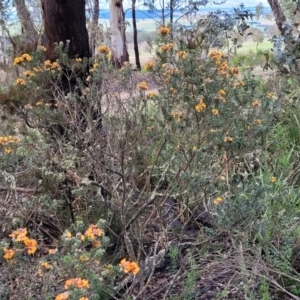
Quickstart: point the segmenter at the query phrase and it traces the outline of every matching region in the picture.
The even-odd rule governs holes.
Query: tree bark
[[[286,18],[282,9],[278,1],[279,0],[268,0],[268,2],[274,15],[276,24],[282,36],[285,36],[286,32],[286,30],[283,25],[284,25],[284,22],[286,22]]]
[[[90,57],[89,43],[88,32],[86,27],[85,4],[85,0],[41,0],[44,18],[45,38],[45,45],[47,49],[46,55],[47,59],[54,60],[57,58],[57,54],[55,50],[56,46],[56,43],[63,42],[64,44],[68,41],[70,42],[68,55],[70,59],[77,56],[82,58],[85,57]]]
[[[95,55],[96,43],[96,35],[98,27],[99,13],[99,0],[93,0],[93,5],[92,18],[90,34],[90,47],[91,55],[93,56]]]
[[[141,66],[140,62],[139,53],[138,41],[137,32],[136,15],[136,0],[132,0],[132,14],[133,30],[133,34],[134,48],[135,56],[136,68],[139,70],[141,70]]]
[[[109,4],[110,10],[111,37],[111,56],[112,64],[117,68],[122,67],[125,61],[129,61],[129,57],[127,49],[126,37],[125,32],[125,21],[123,9],[122,0],[110,0]]]
[[[162,0],[162,25],[165,26],[165,2],[166,1]]]
[[[25,0],[14,0],[14,4],[16,8],[17,12],[18,18],[21,24],[24,37],[25,37],[26,43],[30,46],[31,50],[35,50],[37,45],[38,39],[38,33],[34,26],[30,13],[25,3]]]

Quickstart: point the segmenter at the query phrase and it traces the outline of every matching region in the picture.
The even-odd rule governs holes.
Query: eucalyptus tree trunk
[[[286,31],[283,25],[284,25],[284,22],[286,22],[286,18],[284,13],[282,9],[278,0],[268,0],[268,2],[274,15],[276,24],[282,36],[285,36],[286,32]]]
[[[77,56],[82,58],[85,57],[90,57],[89,41],[88,32],[86,26],[85,4],[85,0],[63,0],[65,1],[57,0],[41,0],[44,19],[45,41],[45,45],[47,49],[46,55],[47,59],[54,60],[58,57],[55,50],[57,43],[63,42],[64,44],[69,41],[69,49],[68,56],[72,58]]]
[[[141,66],[139,56],[139,52],[138,41],[137,32],[136,15],[136,0],[132,0],[132,13],[133,31],[133,38],[134,46],[135,58],[136,66],[138,70],[141,70]]]
[[[93,56],[95,55],[95,51],[97,44],[96,45],[97,41],[96,40],[99,16],[99,0],[93,0],[92,17],[90,35],[90,47],[91,55]]]
[[[27,44],[31,49],[31,50],[35,50],[38,40],[38,33],[34,26],[30,13],[25,3],[25,0],[14,0],[14,4],[17,12],[18,18],[22,27],[22,32]]]
[[[45,40],[44,44],[46,48],[45,58],[51,61],[55,61],[58,57],[58,54],[56,50],[57,44],[62,43],[65,45],[68,44],[68,58],[80,57],[78,58],[90,57],[88,32],[86,26],[85,4],[85,0],[41,0],[44,19]],[[73,70],[62,64],[63,74],[59,82],[57,83],[62,93],[76,92],[77,80],[80,79],[84,82],[84,78],[87,76],[89,68],[88,64],[84,69]],[[88,110],[78,96],[78,107],[80,107],[81,113],[76,124],[87,124],[84,114]],[[68,136],[67,131],[61,124],[57,124],[56,128],[52,127],[51,130],[56,130],[59,136]],[[58,100],[54,97],[54,103]]]
[[[110,13],[111,35],[111,60],[113,65],[117,68],[121,68],[125,61],[129,61],[129,57],[127,49],[126,37],[125,32],[125,21],[123,9],[122,0],[110,0],[109,3]]]

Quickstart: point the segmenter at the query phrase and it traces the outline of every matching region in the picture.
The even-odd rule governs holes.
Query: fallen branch
[[[13,188],[17,191],[28,193],[39,191],[37,189],[21,188],[15,187],[17,188]],[[11,190],[11,188],[6,186],[0,186],[0,190]]]

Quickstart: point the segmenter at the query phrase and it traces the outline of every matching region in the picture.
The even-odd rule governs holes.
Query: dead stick
[[[32,192],[36,192],[37,190],[37,189],[21,188],[16,187],[15,190],[22,192],[28,193]],[[0,190],[11,190],[11,188],[6,186],[0,186]]]

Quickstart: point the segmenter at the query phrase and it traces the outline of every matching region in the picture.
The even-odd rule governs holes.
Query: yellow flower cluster
[[[259,105],[259,101],[260,100],[256,99],[252,102],[252,106],[254,107],[258,107]]]
[[[219,74],[228,77],[230,73],[231,75],[236,76],[238,75],[239,71],[237,67],[229,67],[227,61],[223,61],[226,59],[227,59],[227,55],[226,55],[220,51],[214,50],[207,55],[215,62],[215,63],[218,67]]]
[[[226,95],[226,91],[222,89],[221,88],[218,92],[217,97],[216,95],[216,99],[217,99],[222,102],[224,103],[226,102],[226,98],[224,96]]]
[[[98,228],[97,225],[91,224],[85,232],[84,234],[78,233],[77,233],[75,238],[79,239],[83,242],[87,241],[92,242],[92,247],[98,247],[101,245],[100,241],[96,240],[104,234],[102,230],[103,229]],[[66,230],[63,235],[64,238],[67,239],[71,239],[72,237],[72,233],[71,235],[70,231]],[[53,251],[55,251],[55,252],[51,253],[53,254],[57,252],[57,249]],[[49,250],[49,254],[50,252],[52,250]]]
[[[237,67],[230,67],[229,70],[232,75],[237,76],[239,73],[239,71]]]
[[[219,74],[224,76],[228,77],[228,73],[229,69],[228,63],[225,61],[221,62],[217,62]]]
[[[4,149],[5,153],[9,154],[14,150],[10,147],[8,147]]]
[[[48,253],[52,255],[57,253],[58,251],[58,249],[56,248],[54,249],[50,249],[49,248]]]
[[[47,262],[42,262],[41,264],[41,268],[42,267],[46,269],[52,269],[52,266]]]
[[[163,26],[158,29],[158,34],[164,36],[170,33],[171,29],[170,31],[170,28]]]
[[[9,237],[13,239],[13,241],[25,243],[24,244],[28,254],[33,254],[36,252],[37,248],[37,241],[34,239],[32,239],[28,238],[27,233],[28,233],[26,228],[21,228],[12,232],[9,236]]]
[[[125,260],[127,259],[122,259],[119,265],[120,265],[120,266],[126,274],[127,273],[133,273],[131,274],[136,275],[140,270],[139,266],[138,265],[136,262],[132,262]]]
[[[216,108],[212,109],[212,114],[215,115],[219,115],[219,113],[218,109],[214,109]]]
[[[161,64],[163,65],[161,66],[164,71],[162,75],[165,77],[167,77],[169,75],[178,74],[180,73],[179,69],[178,69],[173,65],[169,63],[163,63],[165,64]],[[165,82],[168,82],[169,80],[169,78],[165,78]]]
[[[167,52],[172,50],[174,46],[174,44],[172,43],[169,43],[162,45],[160,49],[161,49],[162,52]]]
[[[217,205],[218,205],[223,202],[223,201],[222,197],[218,197],[214,199],[214,204]]]
[[[261,125],[262,124],[262,120],[260,119],[256,119],[255,122],[257,125]]]
[[[175,119],[179,122],[180,122],[184,119],[183,118],[184,113],[182,112],[171,112],[172,117]]]
[[[26,82],[23,78],[19,78],[16,80],[16,84],[19,85],[25,85],[26,83]]]
[[[91,240],[95,240],[97,237],[101,237],[103,235],[103,231],[101,229],[96,226],[98,225],[91,224],[86,231],[85,234],[86,237]]]
[[[155,62],[151,61],[149,62],[147,62],[144,67],[144,68],[146,71],[150,71],[154,69],[155,65]]]
[[[64,287],[66,289],[71,288],[69,287],[82,288],[89,288],[90,285],[89,284],[88,280],[79,278],[72,278],[70,279],[69,279],[65,282]]]
[[[177,90],[171,87],[169,90],[169,92],[173,95],[175,95],[177,92]]]
[[[229,143],[233,141],[233,138],[229,136],[227,136],[224,138],[224,142],[225,142]]]
[[[4,258],[8,260],[9,260],[13,258],[15,254],[15,251],[12,249],[7,249],[5,246],[3,250],[4,252]]]
[[[22,140],[19,137],[15,136],[5,136],[1,137],[0,135],[0,144],[2,145],[6,145],[12,143],[18,143]]]
[[[277,180],[278,179],[274,176],[270,176],[272,177],[270,179],[271,183],[275,183]]]
[[[27,77],[33,77],[34,76],[34,72],[27,70],[23,72],[23,75]]]
[[[43,277],[44,275],[44,270],[48,270],[52,269],[52,266],[47,262],[42,262],[40,265],[39,270],[38,268],[38,273],[40,277]]]
[[[148,90],[149,89],[147,83],[144,81],[141,82],[136,85],[136,88],[139,90]]]
[[[99,46],[98,48],[98,52],[99,52],[106,55],[110,52],[110,49],[106,46]]]
[[[9,235],[9,237],[13,239],[14,241],[21,242],[26,238],[28,233],[27,228],[19,228]]]
[[[234,88],[238,88],[244,86],[245,85],[244,81],[237,81],[239,82],[235,82],[233,85]]]
[[[187,52],[185,51],[179,51],[177,54],[178,57],[184,60],[187,58]]]
[[[44,68],[47,70],[53,70],[58,69],[56,70],[61,70],[61,68],[60,66],[57,62],[53,62],[53,64],[50,60],[46,60],[44,63]]]
[[[202,112],[204,109],[205,111],[206,105],[203,101],[203,97],[202,95],[199,99],[199,102],[195,107],[196,112]]]
[[[68,239],[72,238],[72,234],[67,230],[66,230],[63,235],[64,238]]]
[[[28,54],[26,53],[22,55],[23,56],[17,57],[14,59],[14,65],[18,65],[22,63],[23,62],[31,61],[32,59],[32,57]]]
[[[276,99],[276,94],[270,92],[267,94],[267,98],[270,99]]]
[[[209,52],[208,57],[212,58],[214,61],[218,61],[222,59],[226,59],[227,58],[227,54],[226,56],[223,52],[215,50],[213,50]]]
[[[157,93],[153,92],[150,91],[147,95],[148,96],[146,97],[151,99],[156,97],[157,95]]]

